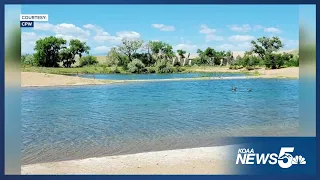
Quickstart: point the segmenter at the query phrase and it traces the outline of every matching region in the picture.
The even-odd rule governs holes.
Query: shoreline
[[[281,79],[285,78],[290,79],[299,79],[299,68],[283,68],[285,69],[267,70],[261,69],[257,71],[259,75],[254,75],[242,76],[220,77],[207,77],[185,78],[159,79],[151,79],[129,80],[104,80],[85,78],[74,76],[63,75],[42,73],[32,72],[21,72],[21,87],[42,87],[65,86],[72,86],[95,85],[101,85],[125,83],[140,82],[156,82],[179,81],[207,80],[217,80],[240,79],[253,79],[262,78]],[[198,71],[200,74],[201,72],[208,73],[248,73],[246,72],[242,72],[238,70],[229,70],[225,68],[221,68],[217,70],[217,68],[211,68],[206,69],[202,69],[202,71]]]
[[[21,168],[21,174],[24,175],[57,174],[227,174],[232,172],[228,167],[234,160],[230,158],[228,151],[237,145],[226,145],[224,146],[205,147],[195,148],[181,149],[161,151],[147,152],[132,154],[112,156],[98,157],[74,160],[51,162],[34,164],[22,165]]]

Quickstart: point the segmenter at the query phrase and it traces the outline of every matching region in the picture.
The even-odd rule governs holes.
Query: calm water
[[[73,159],[111,155],[191,147],[208,146],[217,144],[217,136],[258,136],[293,135],[297,132],[299,115],[298,98],[298,80],[251,79],[247,80],[188,81],[172,82],[134,83],[98,86],[40,88],[24,88],[22,94],[22,138],[23,142],[22,151],[23,155],[22,160],[23,164]],[[230,91],[233,85],[237,86],[238,92]],[[247,92],[246,88],[252,88],[252,92]]]
[[[222,77],[239,76],[243,76],[246,74],[230,73],[171,73],[169,74],[88,74],[74,75],[72,76],[77,76],[85,78],[107,79],[114,80],[124,80],[143,79],[163,79],[182,78],[187,78],[206,77]]]

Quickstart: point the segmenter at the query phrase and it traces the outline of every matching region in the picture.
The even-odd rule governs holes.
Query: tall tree
[[[67,68],[70,68],[72,64],[76,63],[75,62],[74,56],[75,58],[75,56],[70,48],[63,48],[60,52],[60,58],[63,63],[63,66]]]
[[[118,47],[119,51],[126,55],[131,63],[132,59],[132,55],[136,53],[138,49],[142,46],[143,42],[142,40],[134,40],[126,39],[122,39],[122,45]]]
[[[252,40],[251,43],[253,47],[252,51],[257,54],[264,60],[266,55],[270,55],[271,53],[276,52],[281,48],[283,47],[283,45],[279,37],[270,37],[272,38],[266,37],[260,37],[262,38],[258,38],[257,41]]]
[[[52,67],[57,67],[60,65],[58,64],[60,61],[59,52],[66,44],[66,40],[52,36],[48,37],[43,38],[45,39],[40,39],[36,41],[36,44],[34,48],[35,51],[34,58],[36,62],[39,66]]]
[[[177,52],[180,58],[180,60],[184,58],[185,58],[186,51],[179,49],[181,50],[177,50]]]
[[[161,52],[161,51],[165,45],[163,42],[159,41],[149,41],[148,45],[150,48],[152,52],[152,55],[156,56],[157,60],[158,58],[158,57]]]
[[[173,49],[174,48],[170,45],[165,43],[161,50],[166,60],[167,59],[172,59],[175,55]]]
[[[80,59],[81,58],[83,53],[85,53],[89,54],[90,47],[87,44],[86,46],[86,42],[81,42],[80,40],[76,39],[71,39],[69,45],[70,45],[70,49],[73,54],[75,55],[79,55]]]

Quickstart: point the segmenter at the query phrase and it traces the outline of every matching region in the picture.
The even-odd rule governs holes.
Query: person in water
[[[250,92],[253,90],[250,88],[247,89],[249,93]]]
[[[236,91],[237,88],[234,86],[232,87],[232,91]]]

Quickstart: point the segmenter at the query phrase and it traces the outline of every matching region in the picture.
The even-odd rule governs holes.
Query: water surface
[[[77,76],[85,78],[105,79],[110,80],[131,80],[150,79],[163,79],[182,78],[188,78],[207,77],[226,77],[239,76],[243,76],[246,74],[236,73],[169,73],[167,74],[89,74],[71,75],[73,76]]]
[[[217,144],[217,137],[224,136],[259,136],[296,135],[299,117],[298,94],[298,80],[254,79],[247,80],[235,80],[195,81],[136,83],[118,84],[95,86],[28,88],[24,88],[22,92],[22,163],[25,164],[112,155],[192,147],[209,146]],[[238,88],[237,92],[231,92],[232,85]],[[246,88],[252,88],[252,92],[248,92]]]

